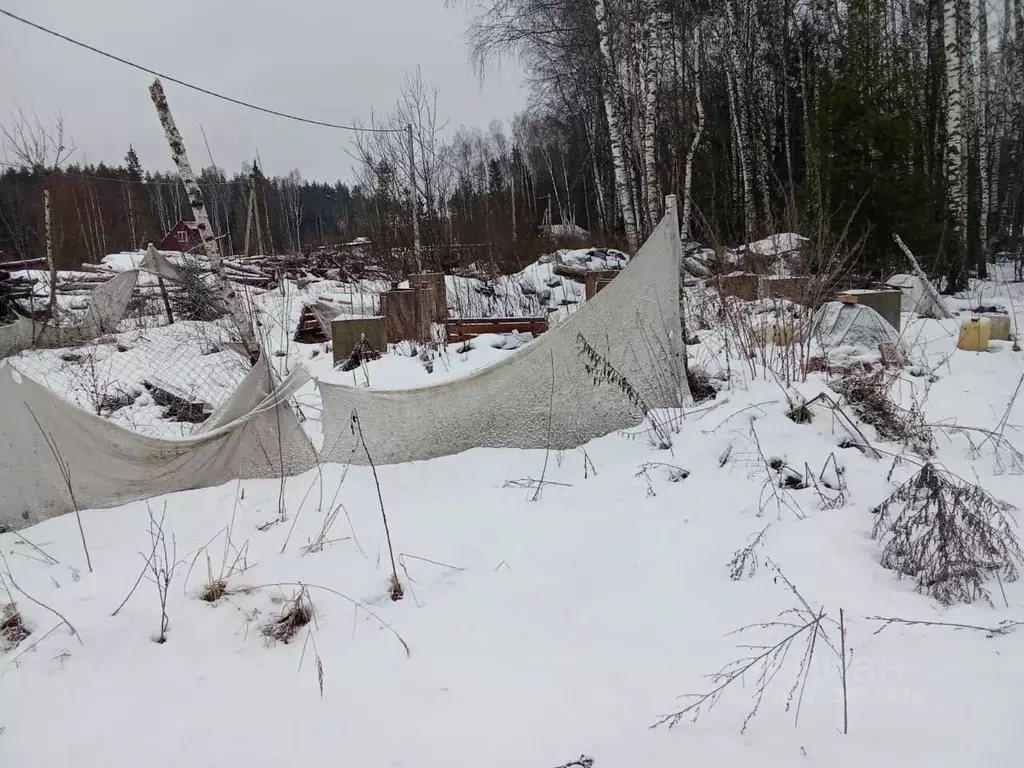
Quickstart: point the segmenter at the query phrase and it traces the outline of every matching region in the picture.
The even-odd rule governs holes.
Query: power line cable
[[[264,113],[299,122],[333,129],[357,132],[384,133],[401,133],[404,129],[363,128],[356,126],[337,124],[298,116],[261,106],[225,95],[184,81],[133,62],[19,16],[0,7],[0,14],[35,29],[107,58],[135,69],[181,86],[230,103]]]

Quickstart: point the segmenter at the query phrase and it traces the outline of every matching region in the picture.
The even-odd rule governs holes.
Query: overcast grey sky
[[[211,90],[274,109],[334,123],[348,123],[359,117],[368,122],[371,110],[387,111],[396,100],[405,72],[419,65],[425,78],[440,88],[439,113],[450,120],[449,131],[463,124],[485,127],[492,118],[507,119],[526,105],[520,72],[507,63],[481,86],[470,67],[463,35],[468,16],[463,9],[445,9],[444,0],[172,0],[0,0],[0,7],[125,58]],[[34,109],[44,121],[59,110],[78,147],[74,160],[119,163],[132,143],[145,168],[170,169],[169,152],[147,91],[152,77],[0,16],[0,120],[8,120],[12,108]],[[328,180],[349,177],[354,160],[343,151],[352,137],[339,131],[304,125],[235,106],[166,82],[167,98],[195,165],[209,164],[200,127],[204,128],[217,164],[232,173],[258,152],[270,176],[298,168],[306,178]]]

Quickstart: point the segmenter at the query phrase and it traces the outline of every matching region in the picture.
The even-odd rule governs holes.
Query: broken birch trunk
[[[150,92],[171,151],[173,160],[178,170],[187,194],[211,269],[217,280],[220,297],[235,325],[243,347],[253,364],[259,358],[259,348],[249,318],[236,291],[232,286],[224,272],[220,251],[212,230],[200,188],[189,163],[182,137],[175,124],[161,84],[158,78],[150,87]]]
[[[893,238],[909,261],[913,272],[922,282],[924,291],[930,299],[930,306],[925,309],[931,313],[938,319],[949,319],[953,316],[946,307],[937,291],[913,254],[908,247],[897,233],[893,233]]]

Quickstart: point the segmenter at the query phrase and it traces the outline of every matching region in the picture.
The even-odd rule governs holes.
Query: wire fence
[[[4,357],[3,333],[19,324],[29,340],[7,353],[13,368],[79,407],[134,431],[161,438],[192,435],[214,410],[229,399],[250,369],[249,363],[237,348],[237,336],[219,301],[214,279],[207,269],[175,263],[188,279],[161,281],[143,269],[116,320],[101,332],[83,333],[91,305],[100,303],[97,293],[117,276],[113,271],[59,271],[54,313],[48,313],[51,291],[49,273],[41,270],[12,271],[23,294],[16,307],[21,316],[14,325],[0,326],[0,357]],[[339,316],[371,316],[380,314],[382,293],[391,289],[393,283],[378,278],[343,281],[310,276],[297,279],[284,278],[269,288],[235,285],[250,313],[263,353],[281,378],[317,358],[323,361],[333,358],[329,327],[317,342],[297,341],[305,307],[324,302]],[[545,317],[554,325],[584,305],[584,286],[558,274],[553,263],[538,263],[517,274],[488,279],[445,276],[446,311],[451,318]],[[319,408],[314,387],[296,402],[296,413],[312,418]],[[445,345],[444,326],[438,326],[434,344]]]

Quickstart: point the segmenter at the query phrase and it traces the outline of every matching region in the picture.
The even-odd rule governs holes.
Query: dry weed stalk
[[[672,448],[672,423],[662,417],[646,401],[627,378],[614,367],[609,360],[591,345],[582,334],[577,334],[576,341],[584,363],[584,369],[590,375],[595,386],[605,384],[618,389],[632,406],[650,423],[654,446],[664,451]]]
[[[172,537],[169,547],[164,530],[164,522],[166,515],[166,505],[158,522],[150,508],[149,513],[150,524],[148,530],[152,545],[152,554],[148,561],[148,568],[151,580],[156,586],[161,615],[159,632],[155,640],[158,644],[166,643],[166,634],[169,628],[169,621],[167,606],[170,589],[176,571],[183,564],[177,558],[176,543]]]
[[[307,631],[307,632],[299,662],[299,666],[297,671],[301,671],[302,666],[305,658],[307,647],[311,644],[314,658],[314,668],[316,672],[321,700],[323,699],[324,692],[325,674],[323,662],[316,645],[315,637],[312,626]],[[315,613],[312,619],[315,626]]]
[[[771,523],[770,523],[755,535],[750,543],[736,551],[728,564],[730,579],[737,581],[754,576],[759,565],[759,558],[757,552],[758,547],[762,546]]]
[[[669,482],[677,483],[689,477],[690,472],[682,467],[662,462],[645,462],[638,467],[635,477],[644,477],[646,484],[646,494],[649,499],[658,496],[654,490],[651,474],[652,471],[658,469],[665,469]]]
[[[403,594],[402,585],[398,577],[388,521],[384,506],[379,479],[376,467],[365,441],[357,411],[353,410],[351,416],[351,427],[353,434],[358,434],[359,441],[365,452],[373,474],[384,526],[392,569],[392,573],[389,583],[389,595],[392,601],[402,600]]]
[[[81,512],[74,495],[70,465],[65,461],[53,436],[44,430],[41,423],[29,405],[25,405],[44,439],[58,467],[64,485],[68,492],[79,530],[88,569],[91,574],[92,570],[91,559],[85,535],[81,517]]]
[[[1015,507],[991,496],[979,486],[964,481],[926,462],[919,471],[872,511],[876,516],[872,534],[882,545],[881,565],[916,580],[916,591],[931,595],[945,605],[961,602],[969,603],[980,598],[991,604],[989,593],[984,585],[989,577],[996,576],[1001,582],[1016,580],[1024,558],[1015,530],[1015,522],[1009,514]]]
[[[530,500],[535,502],[540,500],[545,483],[546,476],[551,450],[551,433],[553,417],[553,410],[555,387],[555,368],[553,350],[550,356],[551,379],[549,401],[549,408],[547,426],[545,456],[540,479],[535,488]]]
[[[958,623],[924,620],[910,620],[897,617],[876,616],[868,616],[865,620],[882,623],[873,634],[879,634],[891,625],[895,624],[908,626],[940,627],[957,631],[965,629],[984,633],[990,638],[996,636],[1008,635],[1019,627],[1024,626],[1024,622],[1008,620],[1004,620],[994,627],[988,627]]]
[[[671,728],[687,717],[694,723],[704,712],[712,710],[730,688],[745,687],[746,678],[752,674],[754,678],[752,707],[743,721],[740,732],[744,733],[750,722],[758,712],[768,690],[779,676],[791,651],[801,649],[796,673],[786,696],[785,711],[794,710],[794,723],[798,724],[806,686],[819,640],[832,650],[845,670],[847,663],[828,635],[826,627],[837,623],[827,617],[824,608],[812,609],[809,604],[775,564],[769,561],[770,565],[789,590],[798,599],[795,606],[780,613],[776,620],[747,625],[731,632],[728,636],[738,635],[754,631],[774,631],[782,633],[782,637],[770,643],[742,644],[737,646],[749,653],[727,664],[709,676],[713,686],[708,691],[697,694],[686,694],[680,697],[692,701],[688,705],[659,719],[651,727],[666,725]],[[842,652],[845,657],[845,640]]]
[[[757,453],[760,464],[765,474],[765,479],[758,497],[759,508],[758,517],[763,516],[765,509],[772,500],[775,504],[778,518],[781,519],[784,509],[790,511],[797,519],[804,520],[806,516],[790,492],[790,489],[801,489],[806,487],[806,481],[779,458],[768,459],[763,452],[753,421],[751,421],[750,430]]]

